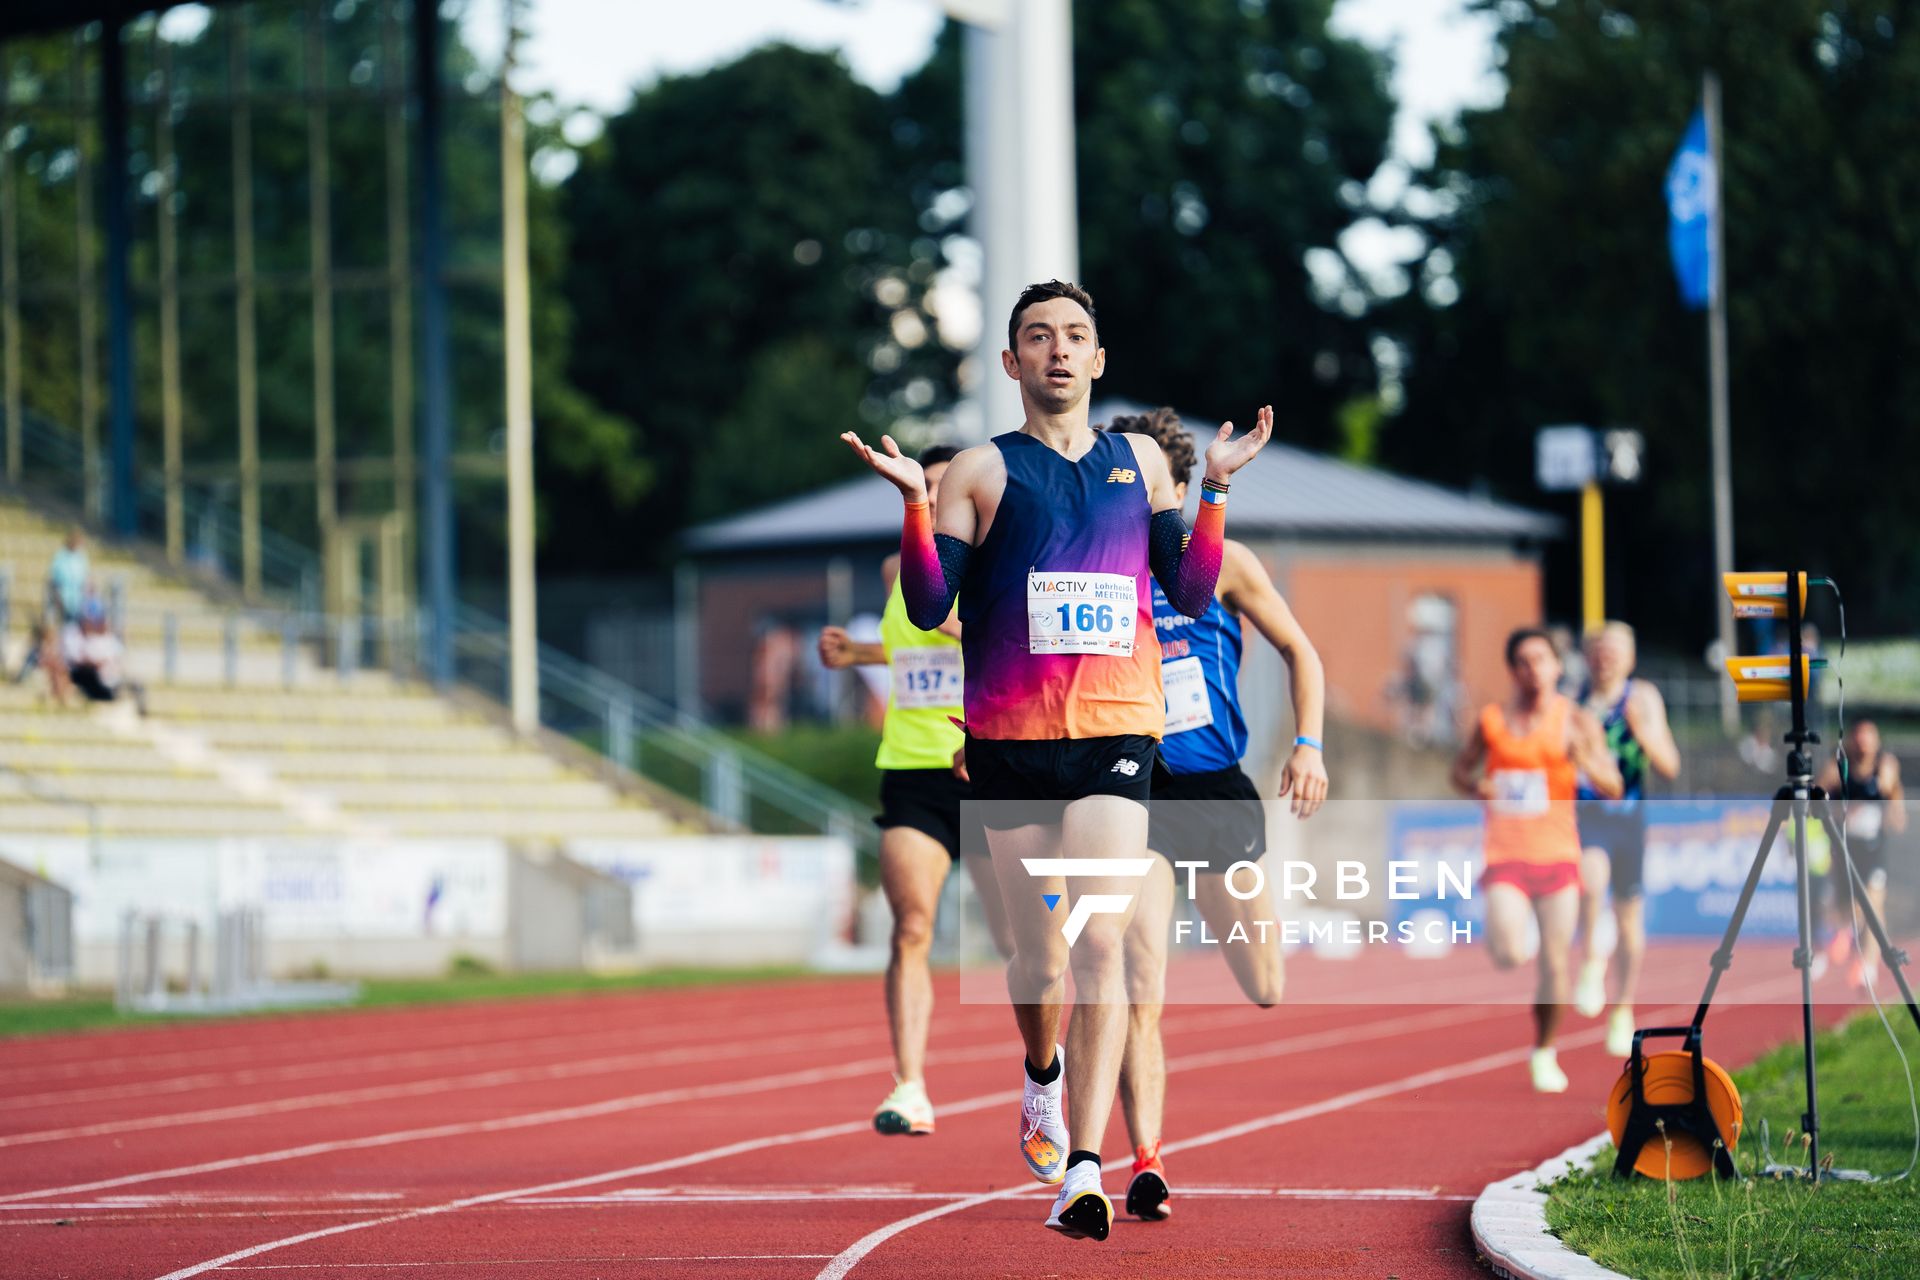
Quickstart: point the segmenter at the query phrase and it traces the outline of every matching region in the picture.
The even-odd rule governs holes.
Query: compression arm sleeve
[[[972,548],[961,539],[933,532],[929,503],[906,503],[901,542],[900,583],[909,620],[919,629],[930,632],[939,628],[952,611]]]
[[[1187,617],[1199,618],[1213,601],[1224,552],[1224,503],[1202,502],[1191,536],[1177,508],[1153,513],[1150,528],[1150,563],[1153,574],[1173,607]]]

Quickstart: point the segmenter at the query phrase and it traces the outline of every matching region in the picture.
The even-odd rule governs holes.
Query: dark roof
[[[1345,536],[1359,538],[1416,538],[1497,542],[1550,539],[1562,534],[1562,522],[1556,517],[1275,442],[1234,479],[1229,526],[1237,536]],[[820,490],[733,517],[697,526],[685,535],[685,545],[694,552],[786,550],[814,545],[877,542],[898,539],[901,509],[896,489],[881,477],[868,472]],[[1125,401],[1109,400],[1094,406],[1095,423],[1142,409]],[[1191,485],[1186,506],[1189,520],[1198,513],[1198,485]]]

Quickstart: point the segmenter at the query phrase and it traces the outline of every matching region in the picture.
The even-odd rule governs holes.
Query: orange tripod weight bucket
[[[1675,1028],[1653,1028],[1637,1031],[1627,1066],[1610,1092],[1607,1108],[1608,1129],[1618,1152],[1614,1173],[1622,1177],[1634,1172],[1660,1180],[1696,1178],[1717,1170],[1724,1177],[1738,1177],[1732,1156],[1741,1134],[1743,1115],[1740,1097],[1728,1072],[1702,1055],[1698,1026]],[[1671,1035],[1685,1037],[1685,1048],[1643,1055],[1642,1038]]]

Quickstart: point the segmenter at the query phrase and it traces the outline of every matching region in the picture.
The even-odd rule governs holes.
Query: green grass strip
[[[1751,1177],[1732,1183],[1711,1177],[1670,1184],[1638,1177],[1624,1182],[1610,1176],[1615,1151],[1608,1145],[1590,1169],[1551,1186],[1547,1212],[1549,1228],[1569,1246],[1636,1280],[1797,1280],[1801,1277],[1920,1277],[1920,1186],[1913,1180],[1864,1184]],[[1914,1149],[1914,1127],[1905,1073],[1880,1021],[1868,1012],[1817,1038],[1822,1158],[1833,1166],[1893,1175],[1906,1167]],[[1797,1039],[1733,1074],[1743,1100],[1744,1130],[1736,1155],[1743,1174],[1760,1169],[1760,1120],[1769,1121],[1774,1159],[1804,1168],[1808,1157],[1799,1125],[1804,1103],[1802,1053]],[[1910,1061],[1920,1068],[1920,1045],[1905,1009],[1895,1005],[1887,1011]]]
[[[300,1007],[298,1011],[323,1013],[340,1010],[432,1005],[481,1000],[501,1000],[547,996],[658,990],[764,980],[802,980],[810,975],[792,966],[738,969],[672,968],[625,974],[592,974],[576,972],[505,974],[458,962],[446,977],[362,980],[359,998],[351,1004],[320,1008]],[[264,1008],[240,1014],[151,1015],[116,1010],[110,993],[85,992],[63,997],[0,1004],[0,1038],[29,1036],[105,1028],[122,1028],[210,1021],[297,1011],[289,1008]]]

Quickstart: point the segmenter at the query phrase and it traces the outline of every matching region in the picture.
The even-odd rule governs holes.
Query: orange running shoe
[[[1021,1154],[1033,1178],[1045,1184],[1058,1185],[1065,1176],[1065,1164],[1070,1152],[1070,1140],[1064,1116],[1064,1050],[1056,1045],[1056,1059],[1062,1069],[1051,1085],[1037,1085],[1022,1071],[1023,1089],[1020,1140]]]
[[[1126,1208],[1129,1213],[1143,1220],[1152,1221],[1166,1220],[1171,1214],[1170,1189],[1159,1153],[1162,1140],[1156,1139],[1151,1145],[1137,1147],[1126,1195]]]

